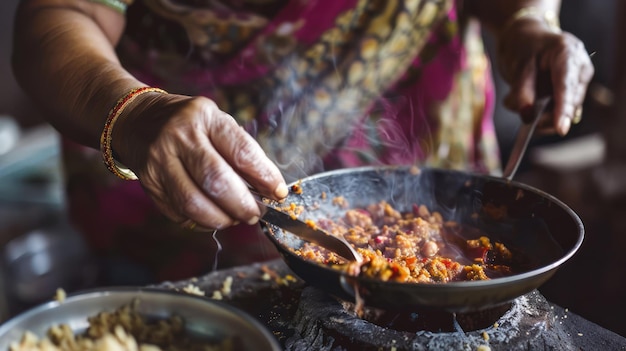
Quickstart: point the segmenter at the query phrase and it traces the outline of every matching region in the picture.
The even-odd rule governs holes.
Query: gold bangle
[[[156,92],[164,94],[168,93],[160,88],[150,87],[140,87],[131,90],[119,99],[115,105],[110,111],[107,117],[100,139],[100,149],[104,163],[109,171],[124,180],[137,180],[138,178],[133,171],[124,166],[116,160],[113,155],[113,151],[111,146],[112,140],[112,132],[114,126],[124,109],[136,98],[142,94],[150,92]]]
[[[538,19],[542,21],[547,25],[549,29],[556,33],[560,33],[561,29],[560,25],[559,18],[556,12],[551,10],[541,10],[538,8],[533,6],[521,8],[514,13],[501,28],[500,35],[504,33],[517,22],[522,19],[533,18]]]

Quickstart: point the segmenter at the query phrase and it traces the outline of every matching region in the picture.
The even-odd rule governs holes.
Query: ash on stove
[[[380,320],[370,321],[358,317],[351,308],[346,309],[342,303],[318,289],[307,287],[302,292],[299,305],[293,322],[301,340],[286,341],[286,350],[306,350],[301,345],[303,340],[317,350],[378,350],[382,349],[413,350],[477,350],[481,349],[488,350],[527,350],[546,349],[551,343],[544,333],[553,321],[550,306],[543,296],[536,292],[522,296],[506,306],[506,311],[484,328],[469,331],[462,329],[460,323],[454,323],[455,315],[449,314],[451,327],[437,331],[429,330],[417,330],[409,331],[381,325]],[[471,319],[471,314],[456,317],[458,322]],[[446,313],[428,311],[426,317],[436,314],[439,319]],[[562,340],[555,340],[554,347],[564,348]],[[486,313],[489,317],[496,311],[502,311],[502,307]],[[421,322],[411,327],[420,326]],[[419,314],[414,312],[405,315]],[[533,345],[541,345],[540,349]]]
[[[453,313],[438,309],[425,309],[427,308],[400,311],[396,310],[387,310],[365,307],[359,317],[372,323],[390,329],[410,332],[427,331],[436,332],[471,331],[486,328],[495,324],[511,307],[512,303],[506,303],[498,306],[478,311],[465,313]],[[356,304],[345,302],[342,304],[347,311],[356,311]]]

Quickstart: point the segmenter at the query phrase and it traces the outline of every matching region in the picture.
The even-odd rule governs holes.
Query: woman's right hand
[[[174,221],[188,228],[197,226],[209,229],[222,229],[240,222],[255,224],[261,215],[261,211],[249,191],[247,183],[262,193],[276,199],[284,198],[288,191],[280,171],[258,144],[231,116],[220,110],[212,100],[202,97],[193,97],[171,94],[148,93],[138,99],[123,112],[113,131],[113,147],[120,161],[135,172],[145,190],[164,214]]]
[[[260,146],[230,116],[223,112],[209,99],[170,94],[146,93],[138,97],[123,111],[112,132],[112,147],[119,161],[132,169],[139,178],[146,191],[163,213],[173,220],[188,227],[197,224],[202,227],[220,229],[238,222],[255,223],[262,214],[248,190],[246,182],[265,195],[279,199],[287,195],[287,188],[279,170],[266,156]],[[114,50],[123,31],[126,18],[117,11],[96,2],[77,0],[26,0],[21,2],[16,17],[14,64],[16,76],[24,89],[49,112],[44,115],[64,136],[82,144],[96,147],[109,109],[120,96],[141,84],[121,66]],[[99,117],[85,118],[86,114]]]

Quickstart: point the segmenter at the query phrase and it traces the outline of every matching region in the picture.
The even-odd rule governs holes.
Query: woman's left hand
[[[510,85],[511,90],[504,100],[505,106],[520,113],[523,118],[533,111],[532,106],[537,96],[538,90],[549,89],[553,97],[554,107],[549,116],[545,116],[538,126],[540,133],[557,133],[563,136],[568,133],[571,125],[580,122],[583,103],[588,85],[594,74],[594,68],[583,43],[574,35],[559,30],[548,25],[539,18],[527,17],[516,21],[502,31],[498,43],[498,60],[501,72],[504,78]]]

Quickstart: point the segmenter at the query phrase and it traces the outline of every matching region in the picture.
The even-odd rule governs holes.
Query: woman
[[[533,105],[537,72],[547,71],[555,102],[553,113],[546,118],[545,131],[566,134],[582,103],[593,68],[580,40],[558,28],[559,1],[439,0],[346,0],[338,1],[236,0],[136,0],[65,0],[25,0],[17,13],[14,61],[16,77],[32,98],[47,111],[48,120],[67,138],[64,144],[69,206],[74,221],[109,267],[121,260],[124,267],[140,267],[147,280],[178,279],[205,272],[213,262],[214,242],[195,231],[217,229],[226,248],[219,261],[226,265],[268,258],[274,254],[253,226],[262,214],[247,189],[248,184],[277,200],[287,195],[285,182],[323,170],[367,164],[421,164],[495,174],[500,168],[491,116],[494,98],[489,65],[480,41],[478,21],[497,36],[500,68],[512,88],[505,104],[523,115]],[[111,172],[126,180],[138,178],[140,182],[124,182],[107,173],[97,149]]]

